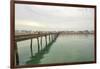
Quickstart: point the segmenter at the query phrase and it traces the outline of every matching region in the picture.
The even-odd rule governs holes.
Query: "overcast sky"
[[[15,6],[15,29],[18,30],[29,30],[38,31],[36,30],[41,31],[67,31],[71,30],[74,31],[89,30],[94,30],[94,9],[92,8],[86,8],[70,7],[65,7],[51,6],[35,5],[18,4],[17,4]]]

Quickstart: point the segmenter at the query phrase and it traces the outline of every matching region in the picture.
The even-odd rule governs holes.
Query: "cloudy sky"
[[[94,30],[94,9],[92,8],[87,8],[71,7],[50,6],[36,5],[32,5],[20,4],[16,4],[15,7],[15,29],[18,30],[26,30],[41,31],[65,31],[69,30],[68,31],[72,30],[73,31],[88,30]]]

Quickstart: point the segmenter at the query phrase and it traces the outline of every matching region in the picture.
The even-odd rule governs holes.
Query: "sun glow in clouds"
[[[16,20],[15,25],[27,26],[31,26],[29,27],[34,26],[32,27],[36,26],[39,27],[43,27],[45,26],[41,24],[36,22],[24,20]]]
[[[39,23],[33,21],[23,20],[16,20],[15,23],[15,29],[24,30],[34,30],[36,27],[36,29],[39,28],[45,28],[45,25],[43,25]]]

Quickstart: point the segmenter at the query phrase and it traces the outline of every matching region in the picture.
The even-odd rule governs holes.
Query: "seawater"
[[[32,54],[34,55],[31,55],[30,44],[31,46],[31,40],[29,39],[30,40],[26,40],[18,42],[17,43],[18,50],[19,60],[19,65],[32,64],[46,64],[59,63],[63,63],[78,62],[93,61],[94,59],[94,36],[91,34],[87,35],[81,34],[71,34],[73,35],[69,34],[70,35],[66,34],[68,35],[59,35],[57,39],[50,44],[49,43],[50,43],[48,39],[47,38],[47,42],[49,45],[48,46],[46,49],[45,44],[45,37],[43,37],[42,41],[42,45],[40,53],[38,53],[38,50],[37,39],[32,39]]]

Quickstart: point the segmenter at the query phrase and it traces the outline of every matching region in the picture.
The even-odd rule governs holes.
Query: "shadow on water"
[[[46,44],[48,45],[44,47],[46,48],[44,48],[38,52],[33,56],[31,56],[30,60],[27,61],[26,64],[36,64],[40,63],[40,60],[45,57],[43,56],[48,53],[49,53],[51,46],[55,43],[58,36],[56,36],[54,40],[53,39],[50,43]]]

